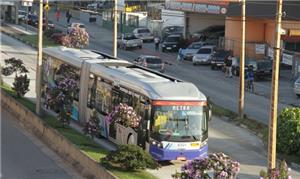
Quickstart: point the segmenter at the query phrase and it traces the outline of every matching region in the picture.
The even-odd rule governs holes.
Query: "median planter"
[[[95,178],[116,179],[117,177],[103,167],[99,165],[99,163],[86,155],[56,130],[52,128],[48,125],[41,119],[28,109],[18,102],[13,98],[9,96],[1,89],[1,104],[2,108],[8,111],[17,118],[18,122],[27,130],[40,138],[45,144],[59,155],[65,160],[72,164],[75,169],[82,175],[86,178]]]

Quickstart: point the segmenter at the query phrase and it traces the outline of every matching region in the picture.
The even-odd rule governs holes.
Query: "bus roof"
[[[153,100],[176,100],[197,101],[206,100],[205,95],[199,91],[195,85],[155,71],[138,66],[134,65],[129,62],[124,60],[116,59],[106,54],[99,52],[89,50],[85,49],[77,49],[62,47],[49,47],[43,49],[43,53],[61,60],[74,66],[80,68],[83,62],[88,60],[89,63],[95,63],[95,65],[91,65],[90,71],[94,74],[100,76],[114,82],[114,85],[119,86],[124,86],[142,94],[143,94]]]
[[[84,61],[88,61],[90,63],[102,63],[100,64],[111,66],[109,65],[120,66],[127,66],[132,64],[127,61],[118,59],[116,59],[104,53],[102,53],[85,49],[79,49],[69,48],[61,46],[56,46],[58,47],[51,47],[43,48],[43,54],[47,54],[48,56],[52,56],[78,68],[80,68],[82,64]]]

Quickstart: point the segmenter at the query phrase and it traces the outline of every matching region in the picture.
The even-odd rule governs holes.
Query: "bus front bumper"
[[[193,150],[170,150],[157,147],[157,146],[152,145],[150,146],[150,150],[149,152],[155,160],[161,161],[174,160],[191,160],[198,157],[202,158],[207,156],[208,149],[208,145],[205,145],[200,148],[201,149]]]

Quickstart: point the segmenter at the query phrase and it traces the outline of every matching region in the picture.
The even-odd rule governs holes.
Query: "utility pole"
[[[42,38],[43,28],[42,30],[43,22],[43,0],[40,0],[39,5],[39,15],[38,32],[38,47],[37,62],[36,79],[36,112],[39,116],[41,113],[41,86],[42,70],[41,72],[42,64]]]
[[[48,9],[49,7],[48,0],[46,0],[45,9],[46,13],[45,14],[45,30],[48,30],[48,20],[49,22],[48,15]]]
[[[273,62],[272,79],[272,83],[271,104],[270,109],[269,130],[268,151],[268,168],[273,170],[276,166],[276,145],[277,125],[277,121],[278,99],[278,85],[279,71],[280,45],[281,29],[282,7],[282,0],[278,0],[277,3],[276,25],[275,38],[274,57]]]
[[[245,69],[244,71],[245,63],[245,35],[246,17],[245,18],[246,10],[246,0],[242,0],[242,13],[241,20],[242,24],[241,33],[241,41],[240,58],[240,83],[239,100],[239,117],[242,118],[244,117],[244,87],[245,87],[244,83]]]
[[[117,16],[118,12],[117,11],[117,6],[118,0],[114,0],[114,25],[113,40],[113,57],[116,58],[117,58]]]

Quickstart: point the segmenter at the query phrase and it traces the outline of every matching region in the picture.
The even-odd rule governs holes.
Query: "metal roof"
[[[112,81],[116,86],[125,86],[133,90],[150,97],[151,99],[164,100],[206,100],[205,95],[199,91],[195,85],[191,83],[182,81],[173,77],[168,76],[152,70],[143,68],[143,67],[136,66],[129,62],[124,60],[111,59],[103,58],[103,56],[90,50],[77,49],[62,47],[49,47],[43,49],[43,53],[48,55],[64,61],[79,68],[80,68],[84,61],[88,61],[90,63],[94,63],[91,67],[90,71],[95,74]]]

